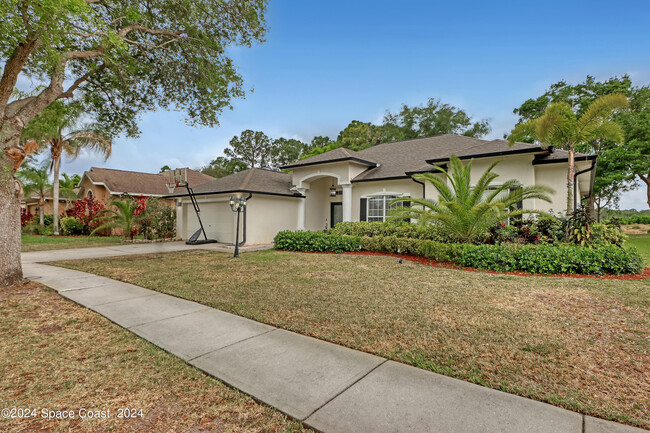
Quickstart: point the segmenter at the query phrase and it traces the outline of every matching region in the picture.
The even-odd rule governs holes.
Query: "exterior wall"
[[[92,191],[93,197],[98,201],[103,201],[107,203],[111,200],[111,195],[107,189],[107,188],[102,185],[95,185],[85,176],[79,186],[78,198],[87,198],[88,190]]]
[[[253,194],[251,198],[247,203],[247,234],[246,245],[265,244],[271,244],[276,234],[283,230],[296,230],[298,221],[298,210],[300,201],[305,199],[298,198],[257,194]],[[243,238],[240,233],[240,240]]]
[[[529,154],[504,157],[483,158],[477,159],[472,162],[472,167],[471,180],[472,184],[476,184],[484,172],[496,161],[500,161],[492,171],[500,176],[493,181],[497,185],[505,181],[514,179],[519,181],[524,186],[531,186],[536,184],[534,167],[532,163],[534,156]],[[546,205],[549,203],[540,200],[530,199],[523,202],[523,209],[536,209],[543,204]]]
[[[68,201],[59,201],[59,212],[61,215],[65,214],[65,211],[70,208],[74,206],[74,200]],[[38,215],[38,211],[36,210],[39,206],[38,200],[34,201],[31,201],[25,205],[27,211],[33,214]],[[53,215],[53,200],[46,198],[44,208],[44,215]]]
[[[207,237],[225,243],[234,243],[235,225],[235,214],[231,209],[229,203],[230,196],[220,195],[209,195],[211,196],[197,197],[197,202],[200,208],[201,220],[203,224]],[[186,240],[194,234],[200,227],[196,214],[189,198],[182,198],[182,206],[177,208],[177,233],[181,238]]]
[[[277,233],[283,230],[295,230],[297,227],[298,209],[301,198],[284,197],[259,194],[254,194],[247,202],[246,217],[246,245],[265,244],[270,244]],[[201,218],[208,238],[229,244],[234,244],[236,232],[236,213],[232,211],[229,202],[231,195],[216,194],[207,196],[198,196],[197,201],[201,211]],[[177,206],[177,238],[187,240],[194,232],[200,228],[196,215],[189,198],[182,198],[182,206]],[[240,223],[239,241],[243,241],[243,227],[244,217],[242,212]],[[243,194],[232,194],[237,197]]]
[[[339,162],[320,164],[312,166],[295,168],[293,171],[293,184],[298,188],[310,188],[310,184],[313,180],[327,176],[335,178],[337,184],[349,184],[352,179],[367,169],[368,166],[354,162],[346,161]]]
[[[554,202],[548,203],[537,199],[537,210],[564,214],[566,212],[567,192],[567,179],[568,163],[562,162],[563,163],[542,164],[533,166],[535,171],[535,182],[552,188],[556,191],[552,196]],[[577,177],[578,200],[589,193],[591,178],[591,171]],[[582,161],[576,163],[576,172],[591,167],[592,162],[586,162]]]
[[[352,194],[352,221],[360,221],[360,204],[361,198],[376,194],[388,194],[393,193],[407,195],[410,197],[418,198],[422,198],[422,185],[415,182],[411,179],[398,179],[394,180],[360,182],[353,183]]]

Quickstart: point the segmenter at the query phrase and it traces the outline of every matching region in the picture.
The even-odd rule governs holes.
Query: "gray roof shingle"
[[[240,192],[262,193],[266,194],[290,196],[301,196],[292,190],[292,175],[287,173],[258,168],[252,168],[208,182],[193,188],[194,194],[202,194]],[[174,195],[186,195],[178,193]]]
[[[168,173],[148,173],[93,167],[83,174],[95,183],[102,183],[108,188],[110,192],[117,194],[144,195],[167,195],[168,191],[165,184],[168,180]],[[214,178],[194,170],[187,169],[188,175],[188,181],[191,186],[197,186],[214,180]]]

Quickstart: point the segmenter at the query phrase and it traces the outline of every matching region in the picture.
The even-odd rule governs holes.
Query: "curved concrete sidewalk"
[[[198,304],[129,284],[82,272],[40,264],[45,261],[186,250],[191,248],[218,249],[210,246],[191,247],[176,243],[121,246],[22,254],[25,278],[33,279],[56,290],[63,296],[99,313],[196,367],[320,431],[327,433],[348,432],[403,432],[480,433],[489,432],[518,433],[629,433],[646,431],[578,414],[553,406],[472,384],[266,325]]]

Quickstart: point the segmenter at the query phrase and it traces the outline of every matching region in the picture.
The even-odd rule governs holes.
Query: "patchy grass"
[[[628,246],[632,246],[636,248],[644,260],[646,266],[650,267],[650,234],[630,234],[626,243]]]
[[[116,245],[121,243],[121,237],[107,237],[95,236],[91,237],[85,236],[51,236],[29,235],[22,234],[22,251],[25,252],[75,248],[96,247]]]
[[[0,419],[0,432],[50,431],[59,432],[77,431],[162,432],[304,432],[301,424],[227,386],[96,314],[62,298],[53,291],[35,283],[25,283],[0,290],[0,399],[3,408],[21,408],[42,409],[75,411],[75,420],[48,420],[42,418]],[[110,419],[80,420],[77,413],[80,408],[109,411]],[[142,409],[143,416],[129,419],[117,418],[119,408]]]
[[[429,267],[406,261],[400,265],[394,258],[356,255],[310,254],[273,251],[243,253],[240,259],[234,259],[228,254],[204,251],[185,252],[69,262],[60,265],[99,274],[191,300],[266,323],[407,363],[425,369],[600,417],[650,427],[650,286],[647,280],[637,281],[509,276]]]

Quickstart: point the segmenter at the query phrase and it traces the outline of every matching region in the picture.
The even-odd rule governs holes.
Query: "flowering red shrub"
[[[91,197],[86,197],[75,202],[74,206],[66,211],[66,216],[78,218],[84,225],[84,233],[87,234],[100,225],[100,221],[92,221],[101,211],[105,209],[105,203],[102,201],[98,201]]]
[[[28,210],[24,209],[21,209],[21,227],[24,227],[33,220],[35,214],[31,214]]]

